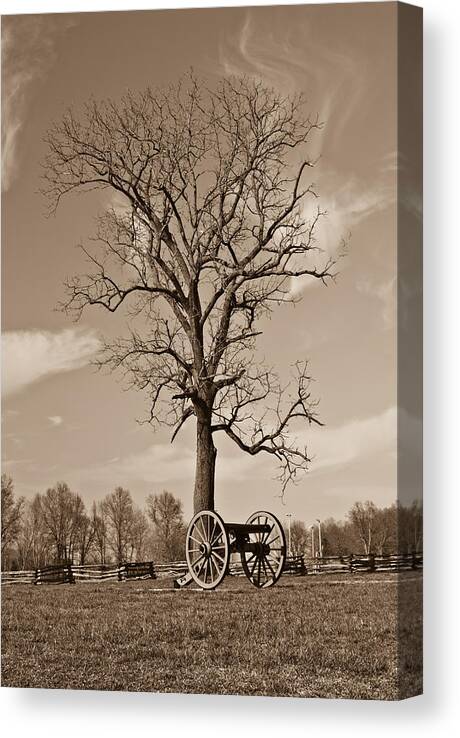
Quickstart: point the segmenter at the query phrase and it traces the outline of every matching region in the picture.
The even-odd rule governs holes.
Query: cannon
[[[243,570],[250,582],[257,588],[266,588],[274,585],[281,576],[286,558],[286,542],[283,529],[277,518],[269,512],[261,511],[253,513],[245,523],[226,523],[218,513],[210,510],[204,510],[197,513],[192,519],[187,530],[186,539],[186,556],[188,572],[174,582],[176,587],[184,587],[193,581],[200,587],[206,590],[215,589],[222,581],[228,572],[231,554],[238,553],[241,558]]]

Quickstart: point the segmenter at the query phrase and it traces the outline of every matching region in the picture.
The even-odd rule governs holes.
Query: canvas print
[[[422,10],[397,2],[3,16],[2,21],[2,634],[2,687],[20,687],[394,700],[422,692],[422,294],[421,195]]]

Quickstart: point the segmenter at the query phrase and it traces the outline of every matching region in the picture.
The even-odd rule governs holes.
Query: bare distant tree
[[[422,505],[420,500],[416,500],[409,506],[398,505],[396,510],[397,520],[397,528],[398,544],[399,550],[404,552],[421,551],[423,540],[423,512]]]
[[[52,561],[54,554],[53,547],[49,536],[49,532],[46,528],[44,523],[41,505],[41,495],[36,494],[34,498],[25,505],[20,531],[17,542],[18,560],[19,567],[22,569],[35,569],[44,566]]]
[[[134,507],[131,495],[129,491],[121,487],[117,487],[111,494],[107,495],[103,502],[103,507],[107,522],[108,538],[109,544],[118,564],[128,560],[133,526]]]
[[[355,530],[349,519],[346,521],[337,521],[333,518],[329,518],[322,522],[322,538],[323,550],[325,555],[337,555],[341,556],[350,554],[357,551],[360,546],[360,542]]]
[[[44,495],[38,495],[38,503],[40,508],[44,530],[54,549],[54,560],[59,561],[73,560],[81,520],[85,513],[85,508],[81,496],[71,490],[65,482],[58,482],[53,488],[49,488]]]
[[[97,554],[100,563],[105,564],[107,560],[108,534],[107,527],[107,519],[104,504],[100,502],[99,503],[93,502],[91,513],[91,522],[93,534],[93,549]]]
[[[308,541],[308,531],[304,522],[296,519],[291,524],[290,539],[291,547],[291,551],[293,555],[305,554],[306,552]]]
[[[74,547],[74,551],[78,556],[78,563],[82,565],[86,563],[88,557],[95,539],[95,533],[92,521],[85,512],[83,512],[77,516]]]
[[[79,316],[86,307],[96,306],[113,313],[128,305],[132,322],[129,336],[109,343],[99,363],[113,369],[124,369],[131,385],[149,393],[151,423],[167,423],[174,428],[173,439],[189,417],[195,417],[197,444],[194,509],[214,508],[215,434],[224,433],[246,454],[272,454],[279,463],[282,490],[309,462],[307,450],[292,440],[293,421],[319,422],[310,391],[310,376],[305,362],[296,365],[291,386],[283,386],[275,371],[254,358],[256,339],[261,332],[260,319],[278,305],[295,300],[291,282],[300,277],[324,282],[333,275],[333,261],[324,259],[318,264],[317,224],[324,214],[317,205],[317,194],[308,173],[314,164],[304,147],[321,124],[305,115],[302,98],[285,96],[247,78],[224,79],[211,91],[192,77],[171,88],[126,95],[119,103],[90,101],[80,117],[70,112],[49,132],[44,191],[54,211],[65,196],[74,191],[104,189],[117,198],[117,205],[100,216],[94,252],[83,248],[91,267],[89,273],[69,281],[65,308]]]
[[[378,528],[378,509],[374,503],[369,500],[364,502],[355,502],[349,512],[348,517],[354,529],[356,534],[364,549],[364,554],[372,553],[375,542],[375,538]]]
[[[24,505],[23,497],[15,500],[14,493],[14,487],[12,478],[3,473],[1,476],[1,546],[2,568],[8,565],[7,558],[7,551],[17,540],[20,531],[21,521],[21,517]]]
[[[171,561],[183,557],[183,542],[185,530],[183,518],[183,509],[181,501],[168,491],[164,491],[158,495],[149,495],[147,499],[147,510],[154,527],[154,536],[160,557],[167,561]]]
[[[377,509],[375,520],[374,546],[375,552],[381,555],[387,552],[393,552],[398,550],[397,531],[397,506],[394,504],[388,507]]]
[[[142,510],[135,508],[133,512],[133,516],[130,540],[130,550],[129,557],[131,561],[143,561],[146,557],[146,552],[148,544],[149,526],[147,518],[145,514]]]

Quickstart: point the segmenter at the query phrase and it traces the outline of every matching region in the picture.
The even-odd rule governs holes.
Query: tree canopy
[[[70,279],[64,308],[79,317],[87,307],[97,306],[112,313],[127,305],[130,322],[129,334],[107,344],[99,365],[124,370],[131,386],[149,393],[149,421],[170,424],[173,440],[184,423],[194,415],[197,423],[197,455],[194,510],[214,506],[215,434],[224,433],[247,454],[269,453],[277,458],[283,490],[309,462],[308,452],[294,442],[290,431],[295,420],[319,423],[316,402],[311,398],[309,373],[305,360],[296,363],[292,385],[285,387],[273,368],[254,361],[255,342],[263,326],[260,319],[278,305],[295,300],[291,281],[302,276],[324,282],[333,276],[334,261],[321,255],[314,235],[324,213],[317,204],[318,196],[309,173],[314,164],[305,149],[313,132],[322,127],[317,118],[307,117],[301,96],[284,96],[252,79],[225,78],[212,90],[192,76],[167,89],[127,93],[121,101],[90,101],[80,116],[70,111],[48,133],[44,191],[54,211],[64,196],[79,190],[108,189],[118,198],[117,204],[100,214],[94,248],[82,247],[91,265],[89,273]]]

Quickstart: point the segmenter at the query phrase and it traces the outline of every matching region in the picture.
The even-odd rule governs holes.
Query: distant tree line
[[[4,473],[1,478],[1,538],[2,570],[13,569],[33,569],[60,562],[106,564],[145,560],[168,561],[184,558],[185,526],[181,501],[168,491],[147,496],[145,510],[136,506],[128,489],[117,487],[101,501],[94,502],[88,511],[79,494],[71,490],[65,482],[59,482],[44,493],[37,493],[29,502],[22,498],[15,498],[13,480]]]
[[[421,502],[417,500],[407,506],[397,503],[380,509],[371,501],[355,502],[347,513],[345,520],[337,520],[332,517],[309,526],[300,520],[292,520],[290,535],[292,554],[304,554],[310,557],[318,555],[321,549],[323,556],[343,556],[351,554],[367,554],[404,553],[421,552],[423,545],[423,511]]]
[[[33,569],[59,562],[112,564],[133,561],[152,560],[160,562],[184,559],[185,527],[182,502],[168,491],[147,496],[145,510],[136,506],[128,489],[117,487],[101,501],[94,502],[88,511],[80,495],[72,491],[66,483],[59,482],[44,493],[37,493],[30,501],[15,497],[13,480],[4,473],[1,478],[1,539],[2,569]],[[422,504],[418,500],[407,506],[396,503],[388,507],[380,508],[370,501],[353,503],[344,520],[327,519],[321,522],[321,548],[318,523],[309,526],[302,520],[292,520],[290,532],[291,553],[315,556],[321,551],[324,556],[374,553],[379,555],[396,552],[404,553],[421,551],[423,543]]]

